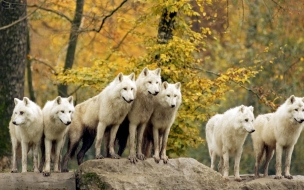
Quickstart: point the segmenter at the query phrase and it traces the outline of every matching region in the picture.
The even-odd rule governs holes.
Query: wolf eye
[[[167,97],[170,97],[170,95],[167,95]]]
[[[152,84],[152,81],[148,81],[149,84]]]
[[[174,97],[177,97],[177,95],[174,95]]]
[[[131,91],[133,91],[133,88],[131,88]]]
[[[72,111],[69,111],[70,114]]]
[[[20,115],[23,115],[25,113],[22,111],[20,111]]]
[[[245,119],[246,122],[248,122],[248,119]]]
[[[298,111],[298,109],[295,109],[295,111]]]
[[[123,90],[127,90],[127,88],[123,88]]]
[[[63,109],[61,112],[64,113]]]
[[[157,80],[156,84],[160,83],[158,82]]]

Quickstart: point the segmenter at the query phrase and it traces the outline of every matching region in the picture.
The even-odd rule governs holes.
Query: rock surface
[[[7,190],[75,190],[76,188],[76,182],[74,173],[70,172],[71,173],[51,173],[51,177],[45,177],[40,173],[28,172],[26,173],[1,173],[0,176],[0,189]]]
[[[158,164],[154,162],[154,159],[150,158],[144,161],[138,161],[135,165],[130,163],[128,159],[113,159],[91,160],[87,161],[80,166],[77,172],[78,184],[79,189],[120,189],[118,190],[127,189],[125,190],[134,189],[185,189],[206,189],[210,190],[227,189],[239,189],[246,190],[257,189],[261,190],[266,189],[280,190],[287,189],[304,189],[304,176],[294,176],[293,180],[286,179],[276,180],[271,176],[264,178],[254,179],[253,175],[241,175],[242,182],[235,182],[233,176],[230,176],[230,181],[225,181],[219,173],[212,170],[208,167],[191,158],[184,158],[170,159],[167,165],[162,163],[162,162]]]
[[[122,159],[112,159],[90,160],[83,163],[76,172],[62,173],[51,173],[51,176],[45,177],[40,173],[29,172],[27,173],[0,173],[0,189],[10,190],[15,189],[21,190],[25,189],[50,190],[72,190],[79,189],[83,190],[108,189],[116,189],[120,190],[139,189],[137,190],[146,189],[188,189],[229,190],[283,190],[287,189],[300,190],[304,189],[304,176],[294,176],[293,180],[285,179],[277,180],[272,176],[265,178],[254,179],[253,175],[241,175],[242,182],[238,182],[234,181],[234,176],[230,176],[229,181],[225,181],[219,173],[212,170],[208,167],[191,158],[184,158],[170,159],[168,164],[159,163],[155,163],[154,159],[150,158],[144,161],[138,161],[135,165],[130,163],[128,159],[124,158]]]

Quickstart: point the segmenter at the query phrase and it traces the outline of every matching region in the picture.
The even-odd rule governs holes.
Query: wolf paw
[[[229,181],[229,177],[227,176],[225,176],[223,177],[225,181]]]
[[[18,170],[17,169],[13,169],[12,171],[11,169],[11,173],[18,173]]]
[[[238,182],[241,182],[243,180],[239,177],[235,177],[235,179],[234,180]]]
[[[293,179],[293,176],[291,175],[285,175],[284,177],[288,179]]]
[[[129,156],[128,158],[132,164],[134,164],[138,161],[136,157],[134,156]]]
[[[154,159],[156,163],[159,163],[160,161],[160,157],[156,156],[153,156]]]
[[[117,154],[110,154],[110,157],[113,159],[120,159],[120,156]]]
[[[103,159],[104,157],[100,154],[101,155],[96,155],[96,157],[94,158],[99,159]]]
[[[160,160],[163,160],[163,163],[166,164],[167,164],[169,159],[167,158],[169,157],[165,156],[160,158],[162,159]]]
[[[43,171],[43,176],[46,177],[50,176],[50,172]]]
[[[139,160],[145,160],[146,158],[144,154],[138,154],[137,157]]]
[[[282,175],[277,175],[273,178],[276,179],[282,179]]]
[[[69,170],[67,169],[62,169],[61,171],[62,173],[69,172]]]

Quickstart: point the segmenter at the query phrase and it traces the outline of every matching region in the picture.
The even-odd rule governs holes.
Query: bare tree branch
[[[107,15],[102,19],[102,22],[99,28],[97,29],[93,28],[95,29],[81,30],[78,32],[86,32],[93,31],[99,33],[102,28],[106,20],[110,17],[124,5],[128,0],[123,0],[125,1],[121,2],[122,3],[118,6]]]
[[[72,21],[69,17],[58,11],[46,8],[39,5],[33,4],[35,5],[28,5],[28,7],[34,8],[38,8],[38,9],[53,13],[59,16],[64,18],[70,22],[71,24],[72,22]]]

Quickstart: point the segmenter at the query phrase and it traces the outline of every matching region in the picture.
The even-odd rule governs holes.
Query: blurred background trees
[[[222,0],[198,0],[194,1],[182,0],[141,0],[137,1],[125,0],[98,1],[94,0],[53,0],[49,1],[35,0],[27,0],[27,14],[33,13],[28,17],[29,40],[30,50],[28,54],[29,64],[25,86],[25,95],[35,98],[37,103],[42,107],[47,100],[53,99],[58,95],[73,95],[77,104],[97,94],[120,72],[127,74],[131,72],[138,74],[145,67],[153,69],[159,66],[162,70],[162,79],[172,83],[178,81],[182,83],[183,104],[170,134],[168,152],[171,157],[180,156],[190,156],[207,165],[211,164],[206,144],[204,142],[206,121],[213,115],[242,104],[255,106],[255,115],[274,111],[289,95],[303,96],[304,60],[303,3],[299,1],[266,0],[262,1]],[[241,173],[253,173],[254,161],[251,140],[248,135],[241,163]],[[299,145],[304,140],[301,136],[293,156],[292,173],[303,173],[302,161],[303,154]],[[6,125],[1,128],[7,130]]]

